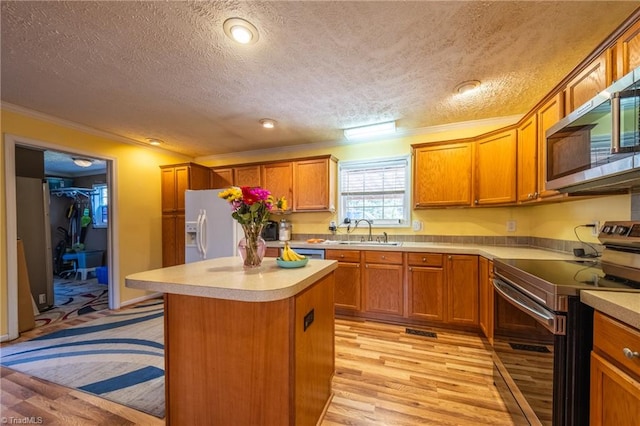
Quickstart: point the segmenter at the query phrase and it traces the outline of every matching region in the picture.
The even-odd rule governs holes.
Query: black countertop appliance
[[[262,234],[262,238],[266,241],[279,241],[279,231],[278,226],[279,228],[278,222],[274,221],[267,221],[263,228]]]

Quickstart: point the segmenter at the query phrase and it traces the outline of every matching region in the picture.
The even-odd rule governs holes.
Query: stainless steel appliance
[[[554,125],[546,131],[547,188],[571,193],[575,192],[629,188],[640,185],[640,68],[637,68]]]
[[[262,234],[262,238],[266,241],[279,241],[279,226],[278,222],[274,221],[267,221],[263,228]]]
[[[589,425],[589,355],[592,345],[592,309],[579,301],[579,292],[583,290],[640,291],[640,222],[606,222],[600,231],[599,240],[605,247],[601,260],[565,260],[494,259],[494,287],[496,291],[496,308],[494,345],[497,366],[526,415],[530,414],[543,425]],[[511,327],[502,326],[510,322]]]

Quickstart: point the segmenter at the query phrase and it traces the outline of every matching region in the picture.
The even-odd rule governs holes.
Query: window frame
[[[92,185],[91,203],[92,215],[92,228],[108,228],[109,202],[109,195],[108,193],[109,189],[108,184],[104,183],[97,183]],[[106,222],[98,222],[98,218],[103,218],[103,213],[98,214],[98,208],[106,209],[106,215],[107,219]],[[106,205],[101,202],[106,199]],[[103,192],[107,192],[104,195]]]
[[[411,154],[406,154],[399,156],[361,160],[340,161],[338,165],[338,207],[337,216],[339,220],[339,226],[346,226],[343,221],[346,217],[346,196],[343,195],[343,170],[361,170],[372,169],[404,162],[405,186],[402,200],[404,217],[400,219],[398,223],[394,223],[390,220],[373,220],[372,228],[411,228]]]

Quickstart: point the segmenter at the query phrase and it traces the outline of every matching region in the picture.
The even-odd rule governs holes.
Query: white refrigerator
[[[232,210],[230,204],[225,200],[218,197],[218,193],[224,189],[214,189],[210,190],[186,190],[185,195],[185,262],[189,263],[213,258],[233,256],[237,256],[237,244],[243,236],[241,227],[231,216]]]

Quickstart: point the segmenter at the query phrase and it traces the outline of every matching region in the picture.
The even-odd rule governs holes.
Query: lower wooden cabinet
[[[338,260],[338,268],[334,271],[335,277],[335,307],[337,312],[345,311],[357,312],[361,310],[361,252],[352,250],[334,250],[330,249],[325,251],[325,258],[329,260]]]
[[[265,257],[271,257],[275,258],[280,256],[280,248],[278,247],[267,247],[265,251]]]
[[[446,295],[444,273],[441,254],[425,253],[408,253],[408,266],[407,270],[408,294],[408,316],[410,318],[441,322],[445,320],[445,297]]]
[[[640,356],[627,357],[626,352],[640,352],[640,331],[596,311],[594,315],[594,347],[591,355],[590,422],[591,426],[628,426],[637,425],[640,418]]]
[[[364,305],[364,311],[368,313],[402,316],[404,313],[404,292],[402,256],[401,252],[364,251],[364,260],[365,264],[363,281],[364,295],[363,293]]]
[[[482,331],[492,345],[493,344],[494,330],[494,315],[495,297],[493,283],[493,262],[481,256],[479,259],[479,324]]]

